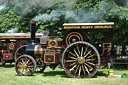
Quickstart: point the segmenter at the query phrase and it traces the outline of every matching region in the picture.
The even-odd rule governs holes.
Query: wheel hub
[[[72,38],[72,42],[76,42],[76,41],[75,37],[73,40]]]
[[[25,64],[21,66],[25,69],[27,68],[27,65]]]
[[[85,59],[83,57],[79,57],[78,60],[78,64],[84,64],[85,63]]]

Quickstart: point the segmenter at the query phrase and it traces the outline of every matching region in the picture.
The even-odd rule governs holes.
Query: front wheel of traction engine
[[[36,68],[36,62],[34,58],[29,55],[23,55],[19,57],[18,58],[16,61],[15,65],[15,69],[18,75],[23,76],[30,76],[35,72]]]
[[[80,41],[78,42],[76,42],[71,44],[64,50],[62,58],[62,64],[64,68],[64,69],[68,76],[75,78],[88,78],[93,77],[96,73],[100,65],[100,56],[98,50],[91,44],[86,42]]]

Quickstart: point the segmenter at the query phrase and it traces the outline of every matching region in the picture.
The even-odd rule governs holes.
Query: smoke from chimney
[[[71,10],[66,9],[65,12],[65,18],[67,21],[72,23],[77,22],[82,23],[82,22],[86,23],[91,22],[97,22],[104,18],[108,12],[112,9],[116,8],[116,5],[113,5],[110,0],[110,2],[105,1],[101,1],[97,9],[95,8],[81,8],[76,11],[76,10],[74,11],[73,9]],[[54,19],[60,17],[60,13],[61,15],[63,11],[63,9],[59,8],[55,10],[52,10],[50,14],[46,14],[46,13],[42,15],[36,16],[34,19],[34,20],[39,21],[50,21],[55,22],[56,20]]]
[[[77,10],[79,11],[66,11],[66,19],[68,19],[70,23],[71,22],[82,22],[80,23],[84,22],[82,23],[86,22],[84,23],[94,22],[98,22],[102,19],[105,18],[105,17],[111,9],[115,9],[116,7],[116,5],[113,5],[110,0],[110,2],[104,1],[102,1],[98,4],[100,5],[96,8],[81,8]]]
[[[27,14],[32,11],[33,13],[32,9],[35,9],[37,14],[41,11],[45,9],[51,8],[56,2],[56,1],[60,1],[61,5],[65,5],[66,7],[64,11],[63,8],[59,8],[55,10],[52,10],[49,14],[45,13],[41,15],[36,16],[34,19],[34,20],[39,21],[39,20],[42,21],[50,21],[54,22],[58,21],[55,19],[58,18],[64,13],[61,13],[65,11],[65,17],[66,21],[74,23],[72,22],[96,22],[100,21],[100,20],[105,18],[105,17],[111,9],[117,9],[116,4],[113,4],[111,0],[104,0],[100,2],[98,7],[94,8],[93,7],[87,8],[81,8],[76,11],[75,9],[75,12],[72,8],[73,5],[79,1],[80,0],[21,0],[23,1],[18,4],[15,4],[15,7],[20,9],[23,16]],[[125,3],[125,7],[128,7],[128,0],[124,0],[123,4],[124,3]],[[9,0],[12,1],[14,0]],[[41,8],[39,9],[36,8]]]
[[[58,10],[52,10],[50,14],[46,14],[46,13],[42,15],[37,16],[33,19],[36,21],[49,21],[56,22],[56,18],[61,16],[61,14],[62,10],[60,9],[56,9]]]
[[[9,0],[0,0],[0,5],[2,5],[8,3]]]

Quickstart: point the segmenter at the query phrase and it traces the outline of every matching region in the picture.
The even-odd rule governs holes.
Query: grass
[[[128,73],[128,70],[126,69],[99,69],[97,73],[93,78],[83,79],[77,79],[68,77],[66,73],[65,73],[63,69],[57,68],[54,70],[49,69],[51,68],[45,68],[47,69],[43,72],[45,73],[34,73],[34,75],[32,76],[28,76],[26,77],[22,76],[18,76],[16,72],[15,71],[14,64],[11,65],[9,64],[5,65],[4,67],[0,67],[0,85],[128,85],[128,78],[119,78],[107,77],[108,71],[114,71],[114,74],[121,74]]]

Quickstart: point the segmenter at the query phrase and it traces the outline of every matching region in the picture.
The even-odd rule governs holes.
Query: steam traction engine
[[[108,52],[110,51],[110,48],[106,48],[111,46],[110,45],[109,43],[104,43],[104,45],[102,49],[105,49],[100,54],[96,47],[93,44],[86,42],[85,36],[81,33],[82,28],[83,29],[92,29],[90,30],[99,29],[113,29],[114,27],[114,23],[85,23],[65,24],[63,25],[63,29],[65,29],[69,30],[67,34],[62,38],[49,37],[47,32],[43,33],[42,37],[40,38],[40,42],[35,42],[35,22],[33,21],[31,21],[31,42],[24,50],[24,51],[17,50],[16,54],[15,55],[16,61],[15,68],[18,75],[25,76],[29,76],[33,74],[35,72],[36,68],[39,68],[42,72],[45,70],[46,66],[50,66],[50,68],[54,69],[60,64],[64,69],[68,76],[76,78],[89,78],[94,76],[100,66],[101,54],[103,57],[103,52]],[[18,55],[22,52],[24,52],[24,55]]]
[[[20,51],[25,49],[25,48],[29,43],[30,45],[30,33],[0,33],[0,67],[2,65],[3,66],[7,63],[11,63],[15,61],[15,56],[14,58],[15,55],[15,51],[16,53],[17,48],[21,50]],[[38,33],[37,35],[36,33],[36,40],[38,41],[42,35],[43,34]],[[20,52],[20,55],[22,55],[22,52]],[[21,48],[23,49],[20,49]]]

